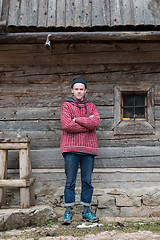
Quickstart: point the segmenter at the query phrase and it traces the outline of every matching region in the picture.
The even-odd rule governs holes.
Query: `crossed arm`
[[[66,105],[62,105],[61,114],[61,120],[62,128],[67,131],[71,133],[88,132],[88,131],[96,129],[99,125],[100,117],[99,118],[99,113],[96,107],[93,110],[92,115],[91,115],[88,117],[83,117],[71,118],[71,114],[70,111]]]

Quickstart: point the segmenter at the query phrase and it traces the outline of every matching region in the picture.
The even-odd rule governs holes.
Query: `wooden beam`
[[[28,178],[30,174],[29,165],[28,151],[25,149],[20,149],[19,152],[19,162],[20,174],[20,178],[21,180],[26,179]],[[30,205],[30,194],[29,187],[24,187],[20,189],[21,208],[28,208]]]
[[[22,180],[17,179],[13,180],[14,179],[6,179],[0,180],[0,188],[7,187],[11,188],[15,188],[19,187],[20,188],[24,188],[28,187],[33,184],[35,180],[34,178],[31,178],[27,180],[25,179],[20,179]]]
[[[0,149],[27,149],[28,145],[28,143],[23,143],[19,142],[21,143],[0,143]]]
[[[160,41],[160,32],[158,31],[150,31],[142,32],[139,31],[135,32],[35,32],[15,33],[2,33],[0,36],[0,43],[45,43],[45,42],[47,38],[48,34],[50,34],[50,38],[49,40],[54,42],[75,41],[81,42],[104,41]]]
[[[0,181],[7,178],[7,163],[8,151],[6,150],[0,150]],[[5,205],[6,188],[7,187],[2,188],[0,185],[0,208],[3,205]]]

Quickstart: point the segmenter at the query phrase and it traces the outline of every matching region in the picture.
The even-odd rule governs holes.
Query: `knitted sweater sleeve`
[[[90,130],[94,130],[98,127],[100,122],[100,118],[99,113],[95,105],[93,105],[93,108],[91,116],[93,117],[76,117],[76,123],[78,123],[82,126],[88,128]]]
[[[64,104],[66,103],[62,104],[61,113],[61,121],[62,129],[68,132],[73,133],[87,132],[89,131],[86,127],[82,126],[74,121],[73,120],[71,116],[71,114],[70,110],[66,104]]]

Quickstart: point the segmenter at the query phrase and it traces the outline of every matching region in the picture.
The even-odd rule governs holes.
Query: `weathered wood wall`
[[[88,83],[88,98],[95,103],[99,110],[101,117],[100,125],[97,131],[100,150],[100,154],[97,158],[95,172],[93,176],[93,182],[95,187],[103,188],[114,187],[128,188],[133,187],[145,187],[160,186],[160,142],[159,144],[160,135],[160,47],[159,43],[120,43],[92,44],[85,43],[81,44],[54,44],[53,48],[53,52],[46,50],[45,46],[40,44],[31,45],[23,44],[0,44],[0,138],[6,138],[15,137],[18,129],[21,129],[23,135],[28,135],[31,139],[31,156],[33,172],[37,179],[35,183],[36,193],[45,188],[55,188],[64,186],[65,179],[63,165],[63,160],[59,150],[61,130],[60,119],[60,109],[61,105],[70,95],[70,85],[73,78],[79,76],[84,77]],[[154,86],[155,90],[155,128],[156,134],[150,135],[132,135],[118,136],[114,135],[114,85],[126,85],[130,86],[130,84],[135,85],[140,84],[144,85],[149,84]],[[17,152],[9,152],[9,163],[10,173],[16,173],[18,165],[17,156]]]
[[[82,27],[109,26],[109,27],[116,26],[123,26],[130,25],[134,26],[141,25],[151,25],[155,26],[160,25],[160,3],[156,0],[103,0],[99,1],[99,0],[41,0],[27,0],[29,1],[21,0],[11,0],[8,9],[8,26],[27,27],[65,27]],[[4,4],[7,0],[3,0]]]

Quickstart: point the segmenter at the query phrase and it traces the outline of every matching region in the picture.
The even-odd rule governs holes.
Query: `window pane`
[[[145,95],[135,95],[135,106],[145,106]]]
[[[134,118],[134,108],[124,108],[123,111],[123,118]]]
[[[142,108],[135,108],[135,118],[145,118],[145,108],[144,107]]]
[[[123,101],[122,102],[122,110],[123,108],[122,114],[122,118],[123,120],[138,119],[145,119],[146,117],[146,105],[145,107],[146,99],[146,94],[137,93],[134,93],[130,94],[132,95],[126,93],[122,94]]]
[[[134,95],[123,95],[123,106],[134,106]]]

